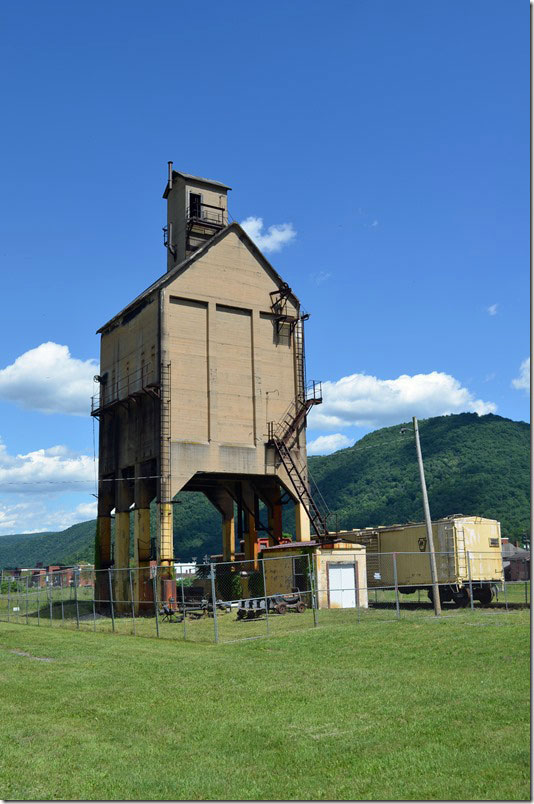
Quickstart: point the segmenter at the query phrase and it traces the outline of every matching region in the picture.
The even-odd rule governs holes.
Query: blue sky
[[[81,404],[100,349],[96,329],[166,270],[162,236],[166,164],[231,184],[230,213],[238,221],[254,218],[252,230],[265,236],[266,254],[311,313],[306,332],[308,376],[326,381],[325,404],[310,422],[309,441],[320,452],[352,442],[369,430],[416,415],[421,417],[466,409],[528,420],[527,360],[529,350],[529,4],[515,0],[434,3],[367,0],[255,4],[210,2],[201,6],[183,2],[22,2],[2,6],[0,21],[3,98],[1,214],[3,301],[0,323],[3,347],[0,363],[0,533],[54,529],[88,517],[94,504],[93,423]],[[278,251],[269,251],[269,227],[285,225]]]

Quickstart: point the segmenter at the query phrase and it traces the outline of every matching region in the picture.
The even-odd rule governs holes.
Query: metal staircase
[[[318,538],[324,538],[328,533],[327,521],[328,511],[321,511],[311,493],[307,476],[306,467],[299,467],[295,461],[292,449],[301,428],[311,407],[322,402],[321,384],[313,381],[308,388],[303,388],[280,422],[268,422],[268,445],[274,447],[282,464],[286,470],[299,500],[303,506],[309,519],[312,528]]]
[[[297,465],[290,450],[283,441],[273,441],[274,445],[291,481],[299,499],[305,510],[309,518],[313,530],[319,539],[323,538],[328,535],[327,518],[327,514],[319,509],[310,491],[309,485],[302,472]]]

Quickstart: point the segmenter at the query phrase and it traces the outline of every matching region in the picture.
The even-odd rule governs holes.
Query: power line
[[[88,478],[86,479],[56,480],[15,481],[2,481],[0,478],[0,488],[4,485],[25,485],[48,484],[62,484],[81,483],[88,484],[92,483],[92,479]],[[152,475],[150,476],[145,476],[113,478],[103,478],[98,482],[108,482],[127,481],[132,482],[136,480],[153,479],[158,479],[163,476],[157,475]]]
[[[89,478],[81,479],[74,478],[66,480],[45,480],[23,481],[24,480],[4,481],[0,480],[0,487],[7,485],[34,485],[47,484],[62,485],[77,483],[89,484],[93,481]],[[103,478],[99,479],[97,483],[125,481],[128,482],[133,482],[137,480],[154,479],[159,479],[165,476],[161,475],[150,475],[146,476],[137,476],[125,477]],[[359,452],[371,449],[375,449],[404,441],[406,444],[406,439],[405,438],[389,439],[374,445],[370,445],[366,447],[355,448],[351,448],[351,452]],[[308,471],[314,484],[318,488],[315,480]],[[96,467],[96,454],[95,452],[94,461]],[[325,456],[316,456],[320,458]]]

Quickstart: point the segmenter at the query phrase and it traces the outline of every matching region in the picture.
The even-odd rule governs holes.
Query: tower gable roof
[[[176,177],[180,177],[187,181],[204,184],[210,186],[227,190],[231,190],[232,188],[218,181],[188,174],[180,171],[173,170],[172,173],[173,179]],[[169,191],[169,184],[168,181],[165,190],[163,194],[163,198],[167,198]]]
[[[97,330],[97,334],[102,334],[109,328],[119,325],[120,319],[154,292],[164,287],[187,269],[200,258],[219,243],[232,231],[245,243],[265,270],[269,273],[276,284],[280,287],[286,284],[278,273],[245,231],[237,222],[233,222],[211,238],[200,248],[157,280],[112,318]],[[296,305],[300,305],[299,300],[291,290],[289,297]]]

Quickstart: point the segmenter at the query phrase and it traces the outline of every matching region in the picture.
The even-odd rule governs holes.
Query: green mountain
[[[63,564],[67,565],[80,561],[86,561],[93,562],[94,554],[95,520],[76,524],[61,532],[51,532],[32,534],[21,534],[0,536],[0,567],[33,567],[39,562],[46,566],[57,564]]]
[[[530,425],[490,414],[485,416],[465,413],[432,418],[420,422],[420,433],[432,518],[438,518],[455,513],[486,516],[500,521],[503,535],[520,538],[529,531],[530,514],[529,485],[530,443]],[[342,529],[392,524],[422,520],[422,501],[413,434],[410,430],[401,436],[400,426],[410,427],[412,422],[371,432],[351,447],[326,456],[314,456],[308,460],[313,489],[316,483],[332,514],[329,520],[330,529]],[[0,537],[0,566],[30,566],[40,561],[46,564],[92,561],[95,525],[94,521],[75,525],[59,533],[22,534]],[[175,556],[181,560],[220,552],[220,516],[202,494],[182,493],[177,496],[174,511]],[[293,532],[292,507],[288,506],[284,514],[284,531]],[[155,532],[155,510],[152,510],[153,526]]]
[[[457,512],[466,515],[479,515],[500,520],[503,534],[518,539],[529,530],[530,516],[530,425],[491,414],[484,416],[468,413],[433,418],[419,422],[420,435],[431,514],[434,520]],[[410,423],[381,429],[364,437],[352,447],[323,457],[310,458],[310,471],[331,511],[338,514],[338,528],[365,527],[423,520],[422,501],[413,432],[400,433],[401,426],[412,427]]]

